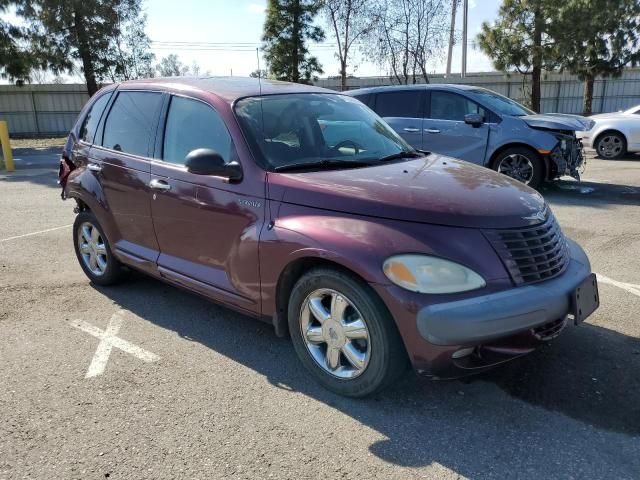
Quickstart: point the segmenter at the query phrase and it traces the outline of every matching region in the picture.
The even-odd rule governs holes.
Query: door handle
[[[171,187],[166,181],[157,179],[152,179],[149,184],[149,187],[156,190],[168,191],[172,188]]]
[[[418,128],[407,127],[403,129],[405,132],[412,133],[416,133],[420,132],[420,129]]]
[[[103,167],[101,165],[94,163],[88,163],[87,167],[88,169],[89,170],[95,172],[101,172]]]
[[[440,131],[439,129],[435,129],[425,128],[424,130],[425,132],[435,134],[440,133]]]

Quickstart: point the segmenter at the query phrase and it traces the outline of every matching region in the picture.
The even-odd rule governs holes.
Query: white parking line
[[[597,276],[598,282],[615,286],[635,295],[640,297],[640,285],[623,282],[617,281],[605,276],[601,274],[596,274]]]
[[[145,362],[153,362],[159,360],[159,356],[118,337],[116,337],[123,323],[125,310],[120,310],[113,314],[106,329],[103,330],[88,323],[80,320],[69,322],[72,326],[100,339],[100,341],[86,374],[84,378],[89,378],[101,375],[104,371],[107,364],[113,347],[117,348]]]
[[[0,239],[0,243],[18,239],[22,238],[36,235],[62,229],[71,227],[74,224],[67,224],[69,225],[65,225],[44,230],[29,233],[21,235]]]

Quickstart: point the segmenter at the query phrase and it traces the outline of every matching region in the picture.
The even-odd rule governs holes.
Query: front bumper
[[[589,131],[576,131],[576,138],[580,140],[583,146],[589,148],[593,148],[592,143],[592,139]]]
[[[499,292],[452,302],[428,305],[419,310],[417,316],[417,327],[422,338],[433,345],[444,346],[477,345],[517,334],[565,317],[570,313],[572,292],[591,274],[589,261],[583,250],[574,242],[567,239],[571,260],[565,272],[556,278],[542,282]]]

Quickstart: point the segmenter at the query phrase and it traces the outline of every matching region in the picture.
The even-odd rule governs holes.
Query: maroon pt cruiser
[[[102,89],[85,107],[68,138],[61,163],[63,195],[77,202],[73,239],[79,263],[93,284],[108,285],[121,281],[133,268],[273,324],[277,335],[290,335],[299,358],[313,377],[330,390],[348,396],[364,396],[392,383],[410,362],[418,372],[436,378],[452,378],[475,373],[527,353],[558,335],[570,318],[577,324],[598,307],[597,284],[584,251],[565,236],[539,193],[507,177],[462,161],[412,149],[379,117],[356,99],[320,88],[272,81],[232,78],[170,79],[127,82]]]

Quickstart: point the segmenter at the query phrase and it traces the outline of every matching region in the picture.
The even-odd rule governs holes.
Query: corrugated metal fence
[[[29,85],[22,87],[3,84],[0,88],[0,120],[7,120],[11,136],[42,136],[65,135],[70,129],[77,115],[88,98],[85,85]],[[640,104],[640,68],[626,70],[621,77],[614,79],[599,79],[595,82],[593,108],[594,113],[616,111]],[[541,112],[582,113],[583,83],[571,74],[549,73],[543,77]],[[465,83],[488,88],[521,102],[525,99],[530,87],[523,82],[523,77],[518,74],[507,75],[496,72],[469,75],[463,79],[455,75],[446,78],[442,75],[434,75],[430,77],[431,83]],[[372,86],[390,85],[394,83],[390,77],[362,77],[348,79],[348,89]],[[340,88],[340,79],[318,79],[316,85],[337,90]]]
[[[12,136],[46,136],[65,135],[71,128],[78,114],[88,99],[85,85],[57,84],[53,85],[29,85],[22,87],[11,85],[0,85],[0,120],[7,120],[9,127],[9,131]]]

